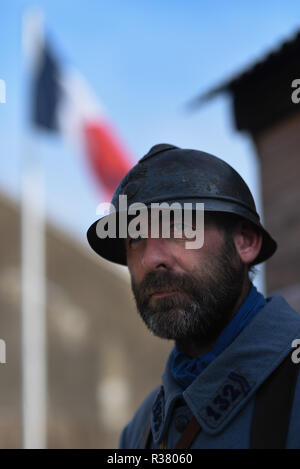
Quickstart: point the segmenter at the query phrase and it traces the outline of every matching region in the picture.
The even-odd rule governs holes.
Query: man
[[[167,362],[161,385],[147,397],[121,434],[120,448],[300,448],[300,391],[300,380],[293,340],[300,338],[300,316],[279,296],[264,298],[253,285],[250,279],[254,266],[272,256],[276,249],[276,243],[260,223],[253,198],[246,184],[236,171],[223,161],[206,153],[163,144],[154,146],[123,179],[114,194],[110,213],[92,225],[88,232],[89,243],[98,254],[107,259],[128,266],[138,311],[148,328],[156,335],[165,339],[174,340],[175,344]],[[153,220],[151,210],[160,202],[175,203],[185,212],[188,203],[191,214],[189,231],[185,231],[187,218],[182,217],[179,227],[175,212],[168,218],[158,217],[158,235],[152,236]],[[126,220],[126,238],[122,225],[127,208],[121,207],[124,195],[133,204],[143,204],[148,214],[134,226],[143,230],[132,232],[132,210],[128,209],[130,216]],[[196,238],[200,229],[204,229],[204,243],[198,248],[187,248],[187,241]],[[108,236],[103,236],[104,226],[117,226],[117,235],[107,231]],[[199,222],[202,205],[204,203],[204,226]],[[163,236],[165,219],[169,224],[168,236]],[[116,225],[110,223],[115,214],[119,215]]]

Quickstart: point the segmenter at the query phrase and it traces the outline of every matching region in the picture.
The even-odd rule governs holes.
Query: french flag
[[[88,162],[94,176],[106,193],[107,197],[111,197],[119,182],[133,165],[133,160],[131,155],[106,116],[96,97],[92,92],[82,76],[75,69],[63,69],[54,54],[48,42],[44,41],[36,58],[36,64],[32,79],[32,121],[36,127],[54,132],[60,132],[70,140],[76,143],[87,157]]]

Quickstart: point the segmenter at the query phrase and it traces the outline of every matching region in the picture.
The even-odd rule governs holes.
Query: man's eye
[[[172,232],[174,236],[181,236],[183,232],[183,224],[179,223],[172,225],[171,228],[171,234]]]
[[[178,223],[171,226],[171,233],[174,233],[172,234],[182,236],[184,233],[186,227],[187,226],[182,223]]]
[[[184,223],[176,223],[178,224],[174,224],[171,226],[171,230],[170,232],[172,237],[177,238],[184,238],[192,232],[192,226],[188,224]]]
[[[130,238],[129,241],[129,246],[133,246],[131,245],[136,244],[139,242],[143,239],[145,239],[141,236],[136,237],[138,238]]]

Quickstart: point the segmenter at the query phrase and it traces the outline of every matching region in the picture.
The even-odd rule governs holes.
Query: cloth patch
[[[212,399],[209,399],[201,409],[199,413],[208,426],[212,428],[217,428],[240,402],[246,397],[255,384],[254,380],[250,382],[244,376],[236,372],[230,372],[226,379],[218,389],[215,395]]]
[[[162,385],[158,394],[152,407],[152,423],[153,433],[154,439],[158,441],[160,434],[161,427],[164,420],[164,408],[165,404],[164,399],[164,390]]]

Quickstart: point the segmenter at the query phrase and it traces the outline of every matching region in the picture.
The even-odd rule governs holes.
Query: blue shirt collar
[[[223,352],[226,348],[238,335],[241,331],[254,317],[266,303],[266,301],[262,294],[258,292],[255,286],[252,284],[248,295],[231,321],[224,329],[218,338],[211,352],[197,356],[196,358],[192,358],[179,351],[176,345],[173,350],[173,358],[171,370],[172,375],[179,384],[184,388],[190,385],[197,376],[219,355]]]

